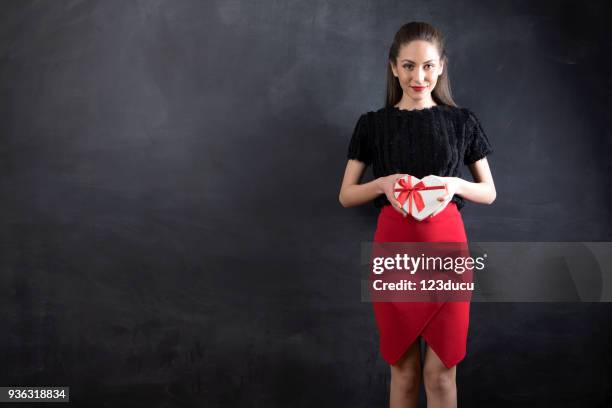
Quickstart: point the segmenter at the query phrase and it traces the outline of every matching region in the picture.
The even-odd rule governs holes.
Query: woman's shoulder
[[[462,125],[466,126],[468,128],[472,128],[475,126],[481,126],[480,121],[478,116],[473,109],[467,107],[463,107],[461,108],[460,109],[461,113]]]

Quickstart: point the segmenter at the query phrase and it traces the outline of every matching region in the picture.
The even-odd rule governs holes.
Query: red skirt
[[[446,367],[450,368],[460,362],[466,356],[466,346],[469,322],[470,301],[460,301],[458,302],[372,302],[380,340],[380,349],[383,359],[390,365],[396,364],[410,346],[421,336],[440,358]],[[409,215],[405,218],[389,205],[384,206],[379,213],[374,242],[467,242],[465,230],[461,215],[455,203],[451,201],[443,211],[433,217],[418,221]]]

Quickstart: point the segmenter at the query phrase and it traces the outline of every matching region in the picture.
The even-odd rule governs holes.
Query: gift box
[[[408,175],[401,178],[395,183],[394,192],[394,196],[400,203],[405,211],[416,219],[421,221],[430,216],[435,212],[444,208],[451,201],[452,197],[450,196],[443,201],[439,201],[438,198],[446,194],[447,190],[446,184],[443,180],[436,176],[432,175],[427,176],[421,179]]]

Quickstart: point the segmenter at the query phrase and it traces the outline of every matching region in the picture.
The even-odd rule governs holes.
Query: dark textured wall
[[[450,51],[450,71],[456,101],[476,111],[496,151],[489,159],[499,195],[492,207],[468,203],[462,212],[471,241],[603,241],[611,239],[609,93],[610,77],[605,2],[345,1],[150,1],[5,1],[0,4],[0,237],[0,385],[69,385],[77,407],[245,407],[385,407],[390,372],[378,354],[378,340],[370,305],[360,302],[358,272],[360,242],[372,239],[377,214],[372,206],[344,210],[337,201],[349,137],[359,113],[383,107],[385,56],[395,31],[408,20],[429,20],[446,34]],[[610,304],[477,304],[473,304],[467,359],[458,368],[459,405],[473,407],[602,407],[611,404]]]

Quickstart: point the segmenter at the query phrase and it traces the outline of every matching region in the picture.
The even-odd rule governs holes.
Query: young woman
[[[374,242],[467,242],[463,221],[459,210],[464,206],[464,199],[477,203],[490,204],[495,200],[496,190],[486,157],[493,150],[477,118],[471,110],[458,107],[452,99],[448,74],[448,60],[442,34],[428,23],[413,22],[403,25],[395,36],[389,52],[386,107],[362,114],[357,121],[348,149],[348,160],[339,196],[340,203],[346,208],[372,201],[380,209]],[[456,365],[465,357],[469,317],[469,301],[428,303],[420,302],[403,303],[401,307],[390,302],[372,302],[379,334],[381,355],[391,366],[390,407],[417,407],[419,386],[423,379],[429,407],[455,407],[457,403],[456,390]],[[393,193],[395,182],[406,174],[419,178],[429,175],[439,176],[446,184],[446,192],[438,198],[441,202],[452,197],[448,205],[427,219],[419,221],[407,215]],[[361,176],[368,165],[372,165],[375,180],[360,185]],[[470,182],[461,178],[461,167],[466,164],[475,182]],[[419,336],[426,342],[425,357],[422,363]]]

